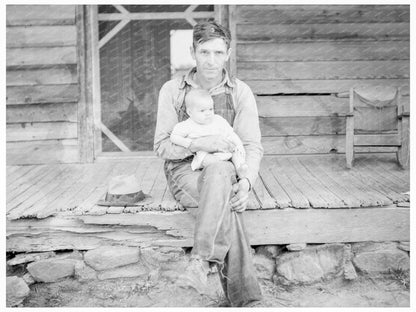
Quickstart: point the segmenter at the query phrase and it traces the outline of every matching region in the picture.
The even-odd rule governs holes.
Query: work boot
[[[199,258],[191,258],[186,268],[184,273],[179,276],[177,282],[177,286],[185,288],[192,288],[196,290],[200,294],[205,294],[208,292],[207,281],[207,276],[209,272],[209,263]]]

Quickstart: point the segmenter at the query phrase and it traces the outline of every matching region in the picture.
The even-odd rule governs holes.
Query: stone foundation
[[[180,247],[146,247],[102,246],[98,248],[86,251],[77,250],[62,252],[29,253],[7,254],[7,306],[19,306],[29,293],[29,286],[35,283],[52,283],[64,278],[71,277],[81,281],[100,280],[120,278],[143,278],[143,281],[156,281],[162,278],[175,282],[180,273],[185,269],[190,252]],[[308,285],[342,276],[348,280],[353,280],[360,274],[379,277],[394,270],[408,271],[410,267],[409,251],[404,247],[409,246],[408,242],[400,242],[378,243],[366,242],[364,243],[307,245],[306,244],[257,246],[253,251],[253,261],[257,271],[258,278],[272,281],[279,285]],[[211,274],[219,274],[214,269]]]

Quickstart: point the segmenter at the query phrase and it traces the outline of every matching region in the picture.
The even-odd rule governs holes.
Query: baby
[[[236,169],[237,173],[240,178],[245,175],[248,167],[245,161],[245,151],[242,143],[240,139],[226,120],[221,116],[214,114],[213,101],[211,97],[207,91],[202,89],[192,89],[186,94],[185,101],[186,111],[189,116],[187,120],[180,122],[176,124],[170,136],[171,142],[178,145],[188,148],[193,140],[200,137],[212,135],[220,135],[224,136],[235,144],[235,148],[233,153],[217,152],[211,154],[218,161],[231,159]],[[203,161],[208,153],[204,151],[198,151],[193,160],[191,165],[192,171],[201,168],[209,164]]]

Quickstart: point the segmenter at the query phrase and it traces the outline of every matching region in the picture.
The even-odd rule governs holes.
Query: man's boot
[[[179,276],[177,283],[178,287],[189,288],[194,288],[198,293],[203,294],[208,293],[207,280],[207,276],[209,272],[209,263],[206,261],[196,257],[190,258],[190,260],[186,268],[184,273]]]

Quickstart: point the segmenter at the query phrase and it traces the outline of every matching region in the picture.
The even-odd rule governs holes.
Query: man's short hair
[[[194,104],[197,103],[198,99],[208,98],[212,99],[212,98],[208,91],[204,89],[198,89],[193,88],[187,92],[184,101],[185,99],[185,106],[187,110],[193,107]]]
[[[229,30],[223,26],[214,21],[203,21],[205,22],[200,22],[195,25],[193,29],[193,48],[196,49],[197,45],[216,38],[220,38],[224,40],[226,44],[228,49],[230,48],[231,34]]]

